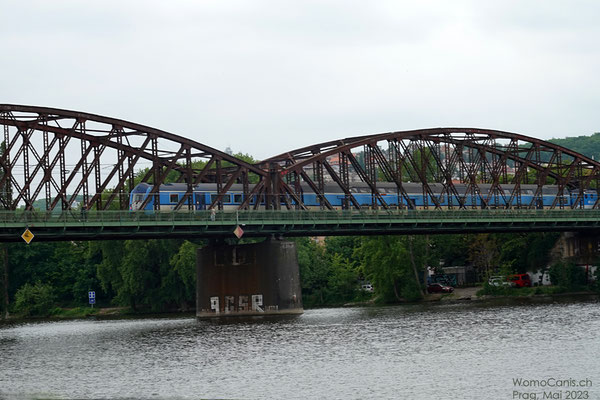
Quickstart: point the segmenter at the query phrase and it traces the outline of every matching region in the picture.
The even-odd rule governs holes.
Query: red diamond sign
[[[243,236],[244,232],[242,228],[239,226],[237,226],[235,230],[233,232],[235,236],[239,239]]]

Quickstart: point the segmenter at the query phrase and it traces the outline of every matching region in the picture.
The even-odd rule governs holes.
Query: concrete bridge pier
[[[198,250],[197,257],[197,283],[196,314],[198,318],[280,314],[303,314],[298,262],[295,242],[268,239],[261,243],[240,245],[212,244]]]

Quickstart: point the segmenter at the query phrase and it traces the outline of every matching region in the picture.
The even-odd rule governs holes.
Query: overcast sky
[[[511,131],[544,139],[589,134],[600,130],[600,1],[483,1],[479,0],[427,1],[228,1],[224,0],[156,1],[18,1],[0,0],[0,35],[1,45],[0,103],[28,104],[78,110],[132,121],[182,135],[222,150],[227,146],[260,159],[309,144],[356,135],[441,126],[481,127]]]

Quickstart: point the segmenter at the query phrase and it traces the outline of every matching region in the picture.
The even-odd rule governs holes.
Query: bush
[[[50,314],[54,317],[63,318],[77,318],[86,317],[90,315],[97,314],[99,310],[98,308],[83,307],[69,308],[64,308],[56,307],[50,310]]]
[[[483,285],[483,288],[476,293],[477,296],[487,295],[500,296],[506,296],[511,294],[512,288],[508,286],[494,286],[489,284],[486,280]]]
[[[52,310],[55,297],[52,285],[44,284],[38,281],[34,286],[28,283],[24,285],[16,292],[15,299],[15,311],[25,316],[48,316]]]
[[[519,297],[537,295],[549,295],[567,292],[565,288],[560,286],[540,286],[521,288],[502,286],[497,287],[490,285],[486,282],[483,286],[484,287],[475,294],[478,296],[486,295],[499,296],[512,296]]]
[[[551,266],[549,272],[552,283],[567,290],[571,290],[579,288],[587,284],[586,279],[585,272],[583,268],[577,266],[571,262],[559,262]]]
[[[401,296],[407,301],[412,302],[421,300],[423,297],[420,287],[413,281],[409,280],[401,287]]]

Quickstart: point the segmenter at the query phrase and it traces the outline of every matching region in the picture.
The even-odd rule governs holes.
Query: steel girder
[[[563,147],[523,135],[493,130],[469,128],[439,128],[387,133],[349,138],[309,146],[282,154],[253,165],[200,143],[164,131],[117,119],[73,111],[23,105],[0,105],[0,123],[3,127],[3,143],[0,149],[0,207],[5,209],[34,208],[34,202],[41,202],[48,211],[58,207],[69,211],[78,201],[83,209],[127,208],[129,192],[137,181],[154,184],[146,203],[153,197],[155,209],[160,208],[158,193],[159,185],[168,182],[187,183],[186,191],[174,209],[193,208],[192,192],[195,185],[206,182],[215,183],[217,194],[209,207],[222,208],[222,198],[234,183],[242,184],[245,197],[240,209],[258,208],[262,202],[267,209],[294,208],[306,209],[302,194],[314,193],[322,209],[334,209],[325,194],[333,187],[343,196],[342,209],[357,209],[362,206],[355,196],[357,183],[370,193],[372,208],[411,207],[413,201],[405,187],[407,183],[418,184],[424,208],[464,208],[477,203],[485,207],[536,208],[545,186],[554,185],[557,192],[551,208],[578,207],[585,190],[599,191],[600,163]],[[567,190],[575,194],[575,200],[566,206],[560,199]],[[522,185],[527,185],[531,193],[527,202],[522,200]],[[390,184],[396,191],[389,193]]]
[[[287,236],[377,235],[396,234],[425,234],[507,232],[586,232],[597,236],[600,231],[600,210],[450,210],[438,211],[432,210],[356,211],[257,211],[249,210],[220,212],[214,220],[210,211],[183,211],[179,212],[136,213],[125,211],[91,211],[83,215],[76,213],[65,213],[59,214],[22,211],[0,212],[0,242],[11,242],[22,241],[21,234],[28,227],[35,235],[35,241],[90,240],[124,240],[158,238],[232,238],[234,229],[241,223],[244,227],[244,237]]]
[[[349,138],[308,146],[270,158],[264,162],[281,164],[281,182],[293,183],[301,188],[301,181],[318,195],[323,209],[333,208],[325,198],[323,188],[325,181],[338,188],[344,196],[343,208],[359,208],[359,203],[352,192],[350,181],[359,182],[371,192],[373,208],[407,207],[412,203],[405,188],[406,183],[418,183],[424,201],[423,208],[453,208],[464,209],[479,203],[484,208],[538,208],[544,188],[551,185],[557,190],[550,208],[580,208],[585,191],[599,192],[600,164],[594,160],[556,144],[519,134],[494,130],[471,128],[436,128],[430,129],[395,132]],[[561,200],[567,191],[576,195],[567,205]],[[523,185],[528,185],[528,201],[522,201]],[[382,182],[387,182],[388,193],[377,186]],[[389,182],[396,190],[395,196],[389,196]],[[593,208],[600,207],[597,200]],[[449,202],[441,205],[444,198]]]
[[[3,127],[3,143],[0,149],[0,207],[13,210],[22,207],[33,210],[36,200],[49,211],[59,206],[64,210],[71,209],[79,198],[80,208],[104,210],[115,207],[118,199],[118,209],[127,209],[129,193],[136,182],[147,182],[154,186],[144,205],[154,198],[154,206],[157,210],[160,206],[157,193],[160,185],[166,182],[187,182],[187,189],[174,209],[193,207],[192,190],[196,184],[204,182],[215,182],[220,190],[210,207],[222,208],[222,198],[233,183],[242,183],[247,197],[250,195],[249,179],[260,182],[270,179],[268,172],[225,153],[189,139],[160,130],[122,120],[80,112],[42,107],[0,104],[0,123]]]

